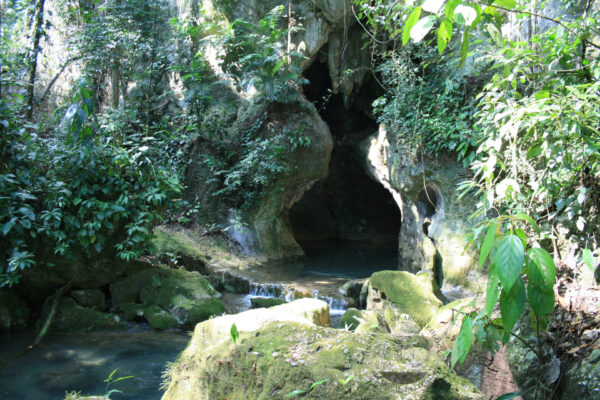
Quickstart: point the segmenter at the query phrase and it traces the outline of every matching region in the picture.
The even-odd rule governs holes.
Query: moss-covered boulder
[[[78,305],[74,299],[65,296],[59,299],[53,321],[50,327],[50,331],[65,332],[78,332],[96,330],[118,330],[127,328],[127,324],[116,314],[102,312],[84,307]],[[42,310],[40,321],[41,324],[46,320],[54,302],[54,297],[52,296],[45,301]]]
[[[178,230],[164,226],[160,226],[154,229],[155,237],[153,241],[157,249],[158,256],[166,263],[172,263],[182,267],[188,270],[201,272],[205,275],[208,271],[208,257],[196,246],[194,241],[189,232],[182,230]]]
[[[30,314],[30,310],[26,303],[15,291],[7,289],[0,289],[0,330],[8,330],[22,328],[26,326],[29,320]]]
[[[388,302],[392,303],[401,313],[410,315],[421,327],[425,325],[442,305],[441,300],[436,297],[433,291],[433,284],[418,276],[405,271],[379,271],[371,276],[369,283],[369,291],[367,301],[367,309],[383,309]]]
[[[219,315],[227,311],[219,299],[221,295],[212,286],[209,282],[198,273],[179,269],[173,269],[165,267],[150,267],[139,271],[110,286],[113,302],[113,308],[120,309],[122,304],[133,303],[140,303],[146,307],[153,305],[158,306],[178,321],[178,326],[189,326],[209,318],[215,315]]]
[[[105,295],[100,289],[80,289],[78,290],[73,290],[70,294],[81,306],[99,311],[106,311],[108,307]]]
[[[346,328],[351,331],[355,331],[358,326],[359,326],[360,322],[363,318],[361,311],[357,309],[353,308],[348,308],[344,313],[340,321],[341,327]]]
[[[153,328],[162,330],[175,328],[180,325],[178,320],[172,315],[167,312],[159,306],[154,304],[144,308],[143,313],[144,316],[148,322]]]
[[[284,299],[279,298],[265,297],[253,297],[249,300],[251,300],[251,307],[252,309],[261,308],[267,308],[287,303]]]
[[[593,351],[590,355],[579,362],[574,363],[569,370],[567,374],[567,378],[562,391],[563,398],[567,399],[591,399],[600,397],[600,348]]]
[[[337,399],[417,399],[422,400],[483,399],[482,395],[467,381],[454,375],[450,369],[425,348],[414,345],[410,346],[382,332],[360,334],[318,326],[296,312],[308,307],[327,308],[325,303],[312,299],[303,299],[267,310],[253,310],[236,315],[219,317],[198,325],[188,347],[168,369],[168,389],[162,400],[281,399],[296,391],[304,390],[306,398]],[[231,323],[236,323],[240,336],[235,344],[229,337]],[[307,393],[315,382],[320,382]]]
[[[125,302],[127,303],[122,303],[117,306],[116,311],[120,313],[128,320],[135,320],[144,317],[144,309],[145,309],[144,305],[137,303],[129,303]]]

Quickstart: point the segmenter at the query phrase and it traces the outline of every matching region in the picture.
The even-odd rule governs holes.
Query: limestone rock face
[[[260,253],[270,258],[279,258],[303,255],[303,251],[294,238],[289,219],[289,209],[315,182],[326,175],[333,143],[328,126],[320,117],[312,104],[306,100],[303,96],[299,96],[298,102],[284,105],[278,112],[273,123],[279,125],[282,131],[293,132],[300,132],[311,141],[308,147],[299,146],[292,148],[286,160],[287,167],[284,172],[277,177],[275,186],[277,190],[270,191],[257,208],[249,213],[249,218],[255,244]],[[285,145],[291,147],[290,142]]]
[[[589,356],[582,360],[580,365],[576,364],[572,366],[567,375],[567,380],[563,389],[563,398],[576,399],[591,399],[600,397],[600,350],[596,349]]]
[[[369,281],[369,289],[367,301],[367,309],[371,310],[384,309],[385,306],[391,303],[398,311],[411,317],[421,326],[425,325],[442,305],[442,301],[436,297],[432,289],[432,283],[428,284],[418,277],[418,276],[405,271],[380,271],[373,274]]]
[[[426,349],[416,344],[408,345],[383,333],[358,334],[314,325],[314,313],[319,314],[328,307],[324,302],[312,299],[303,299],[267,310],[253,310],[236,315],[220,317],[198,324],[188,347],[169,369],[169,386],[162,400],[214,400],[227,399],[234,400],[283,398],[294,391],[307,391],[313,383],[322,382],[311,389],[309,397],[317,396],[324,399],[465,399],[483,399],[482,395],[467,381],[452,374],[448,367],[437,359]],[[235,345],[228,335],[232,323],[236,323],[240,336]]]
[[[476,209],[475,200],[467,196],[459,200],[456,185],[467,177],[467,171],[449,156],[441,154],[435,158],[422,159],[413,155],[410,151],[395,140],[395,132],[388,132],[384,126],[380,126],[379,132],[364,142],[363,148],[367,158],[367,167],[371,175],[391,192],[402,212],[402,223],[399,242],[399,266],[413,272],[423,269],[443,271],[444,278],[455,284],[464,284],[465,279],[476,263],[475,256],[464,249],[463,237],[470,227],[465,221]]]

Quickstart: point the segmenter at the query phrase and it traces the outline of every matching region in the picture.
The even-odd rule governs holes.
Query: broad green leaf
[[[535,158],[541,155],[542,151],[543,151],[541,146],[539,145],[534,145],[529,148],[527,152],[527,159],[530,159]]]
[[[5,224],[3,225],[2,232],[3,236],[6,236],[10,231],[15,224],[18,218],[14,217],[12,219]]]
[[[410,32],[410,36],[412,40],[416,43],[420,42],[429,32],[433,26],[434,22],[436,21],[436,17],[432,15],[428,15],[417,22],[413,27]]]
[[[587,267],[593,272],[595,271],[595,268],[592,253],[588,248],[585,248],[582,253],[582,258]]]
[[[237,327],[234,322],[234,324],[232,324],[230,331],[230,335],[233,342],[235,344],[239,337],[239,333],[237,329]]]
[[[426,0],[422,6],[423,10],[433,14],[437,14],[443,5],[445,1],[446,0]]]
[[[512,400],[521,395],[520,392],[509,392],[511,393],[506,393],[496,398],[496,400]]]
[[[516,0],[495,0],[493,4],[493,5],[497,5],[504,8],[511,10],[515,8],[517,4],[516,5]]]
[[[462,325],[459,333],[454,343],[451,358],[451,366],[454,367],[459,360],[462,365],[470,349],[472,343],[473,333],[473,325],[471,317],[465,317],[462,322]]]
[[[509,291],[503,288],[500,297],[500,307],[503,324],[506,334],[510,334],[517,321],[524,311],[526,302],[526,294],[524,285],[522,280],[520,277],[512,286]]]
[[[446,3],[445,10],[445,15],[446,19],[451,20],[452,20],[454,16],[454,12],[456,8],[460,3],[460,0],[451,0]]]
[[[529,250],[527,262],[527,274],[529,281],[542,288],[549,289],[553,288],[556,278],[556,267],[552,258],[547,251],[541,248],[534,248]]]
[[[546,99],[550,97],[550,92],[547,90],[543,90],[536,92],[535,95],[536,100]]]
[[[438,29],[438,39],[437,37],[438,50],[440,54],[444,51],[447,46],[448,42],[451,40],[453,27],[451,20],[447,19],[443,19]]]
[[[540,229],[536,221],[530,216],[526,214],[520,213],[518,213],[513,216],[517,219],[522,220],[523,220],[529,223],[536,233],[540,233]]]
[[[459,4],[454,11],[454,20],[461,25],[465,25],[470,26],[477,18],[477,11],[473,7],[461,4]]]
[[[524,249],[520,238],[514,235],[508,235],[502,239],[496,251],[494,263],[495,265],[497,274],[504,289],[508,291],[519,277],[524,263]]]
[[[30,208],[26,207],[21,207],[20,209],[19,207],[19,212],[29,219],[32,220],[36,219],[35,218],[35,215],[33,211]]]
[[[494,243],[495,235],[497,227],[497,223],[495,220],[489,227],[481,247],[479,261],[479,268],[481,268],[486,260],[491,250]]]
[[[461,61],[460,66],[463,67],[466,61],[469,49],[469,29],[465,28],[462,41],[461,48]]]
[[[499,279],[493,265],[488,278],[488,283],[486,293],[486,297],[485,310],[488,316],[492,316],[491,315],[498,300],[499,292],[500,294]]]
[[[542,317],[553,312],[555,303],[555,297],[553,289],[544,288],[537,285],[530,281],[527,286],[527,295],[530,305],[532,309],[535,314]]]
[[[407,20],[404,27],[403,36],[402,40],[403,46],[407,44],[411,36],[411,31],[413,27],[419,20],[421,13],[421,7],[416,7],[411,13],[407,19]]]

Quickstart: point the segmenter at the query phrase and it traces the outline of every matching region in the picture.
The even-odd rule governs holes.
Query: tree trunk
[[[38,55],[41,50],[40,43],[43,33],[44,12],[45,0],[36,0],[35,2],[33,18],[33,42],[32,51],[29,56],[29,77],[27,99],[27,107],[26,116],[28,120],[32,120],[34,105],[34,88],[36,79]]]
[[[113,64],[111,73],[112,89],[112,106],[115,110],[119,107],[120,85],[120,77],[119,64],[118,51],[119,50],[115,49]]]

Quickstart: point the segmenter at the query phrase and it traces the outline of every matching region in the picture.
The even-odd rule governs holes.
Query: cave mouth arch
[[[342,95],[333,93],[328,69],[325,64],[317,60],[304,73],[310,84],[304,90],[305,95],[315,106],[330,129],[334,143],[327,176],[312,187],[289,211],[290,222],[296,240],[304,250],[308,259],[322,256],[328,252],[342,251],[345,255],[336,257],[348,263],[367,262],[379,264],[378,269],[397,269],[398,240],[401,222],[400,211],[392,195],[383,186],[368,175],[365,164],[365,155],[360,146],[367,138],[378,130],[378,125],[358,104],[370,104],[369,93],[356,93],[356,100],[346,107]]]

